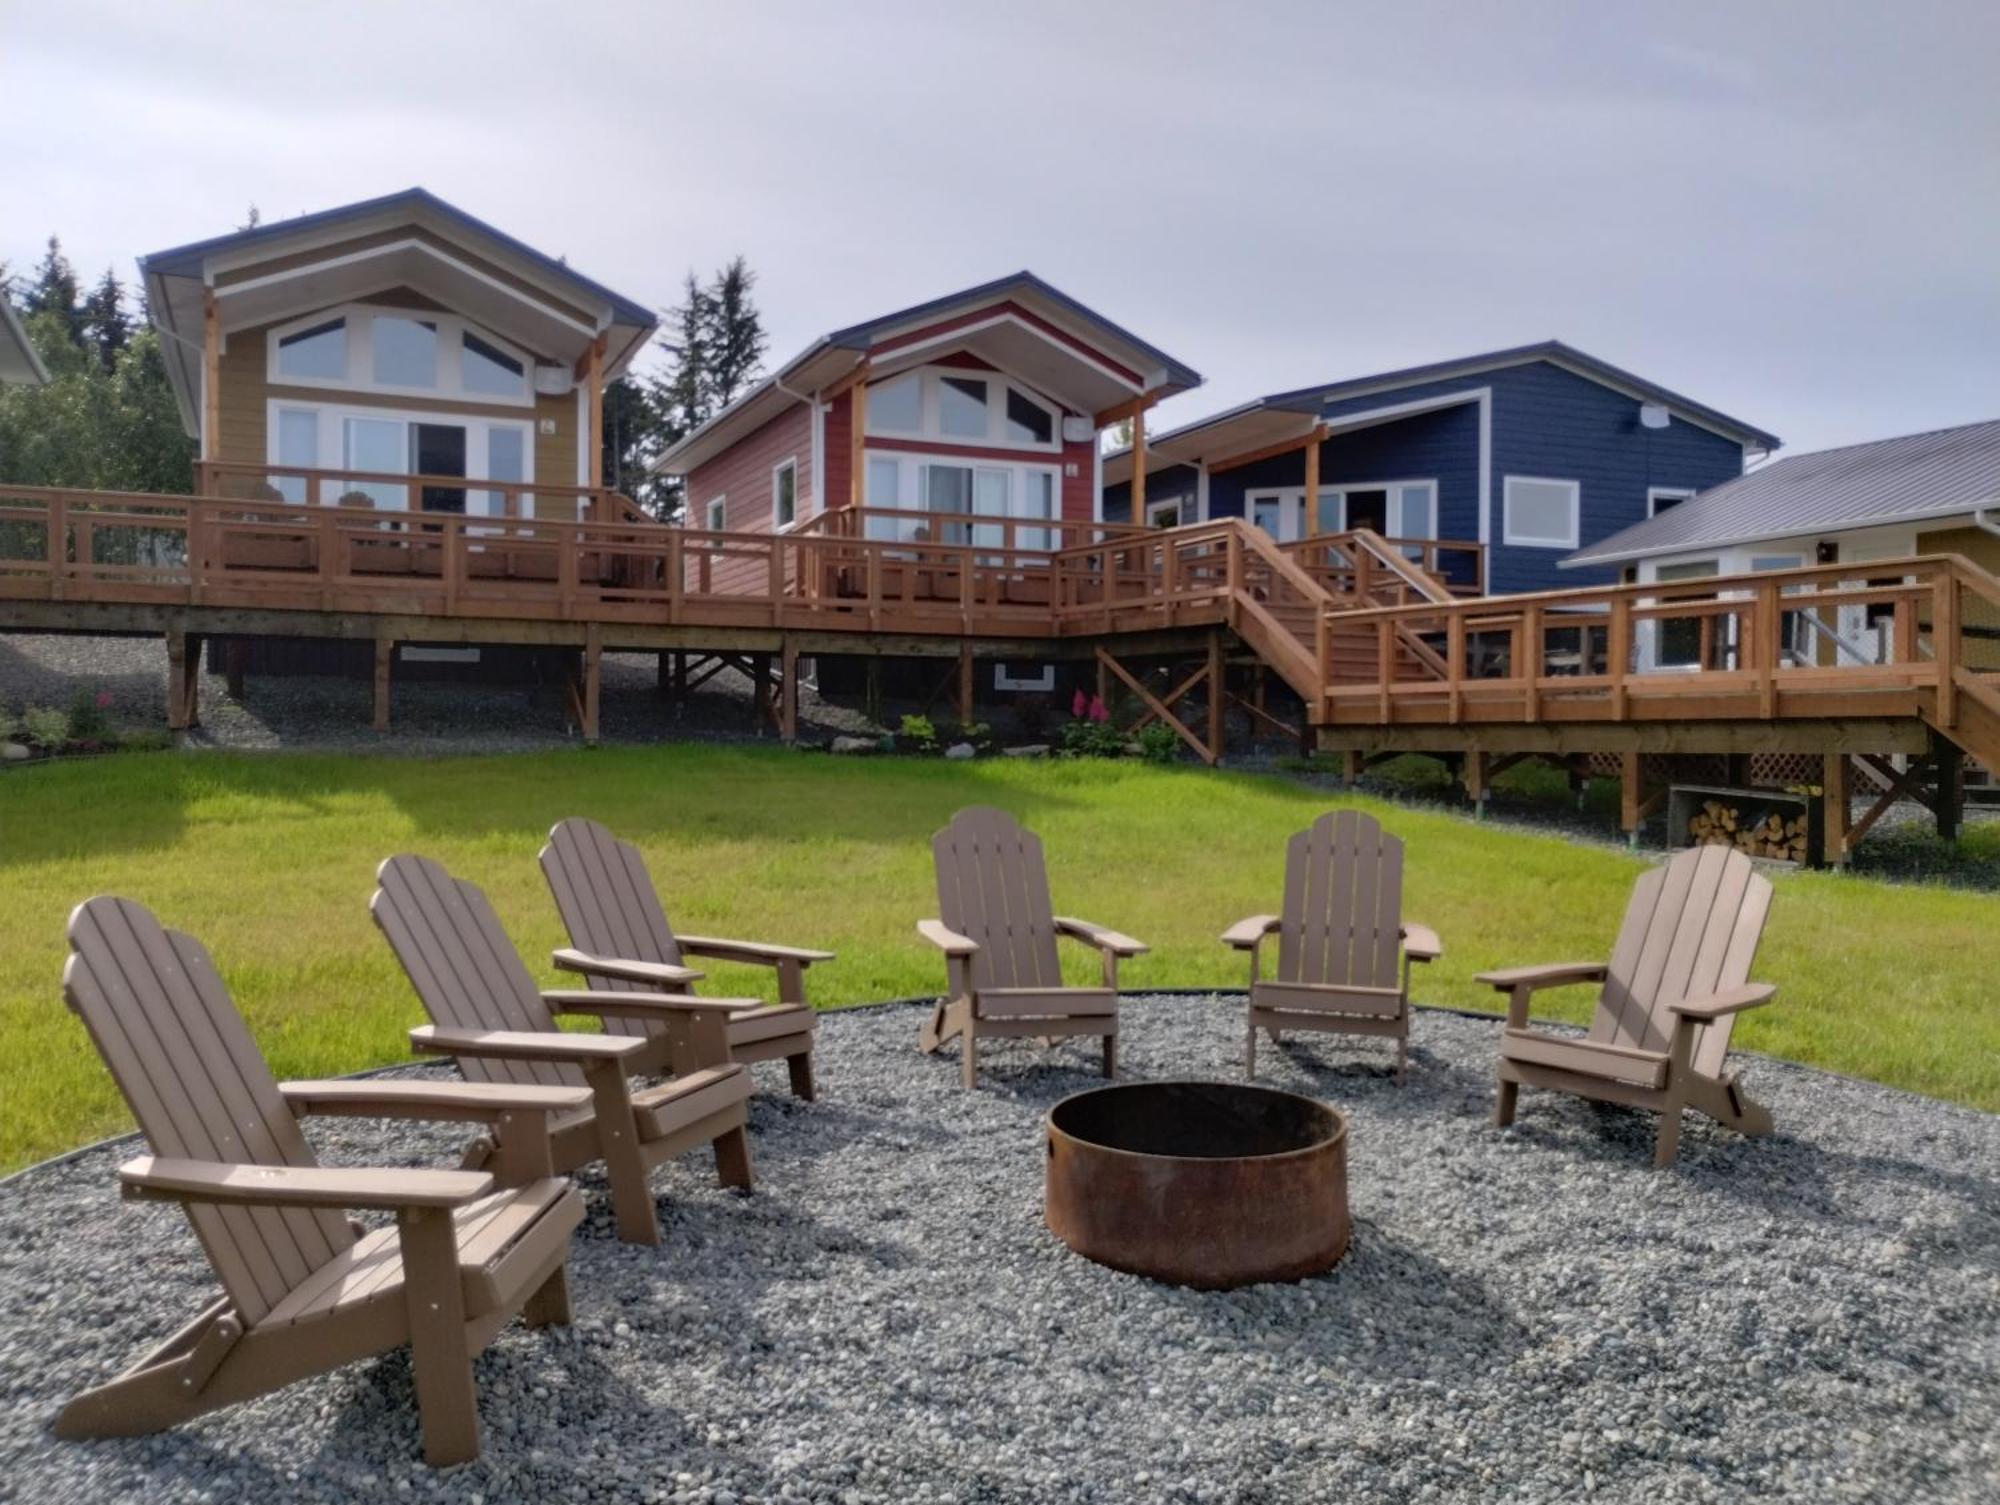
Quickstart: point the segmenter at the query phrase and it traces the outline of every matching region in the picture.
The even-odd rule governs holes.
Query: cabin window
[[[467,393],[505,397],[519,397],[527,392],[526,364],[468,330],[462,335],[462,384]]]
[[[789,527],[795,522],[797,513],[797,465],[795,459],[789,458],[772,468],[773,526],[778,529]]]
[[[280,337],[277,341],[276,362],[279,375],[312,379],[344,380],[347,375],[348,366],[346,322],[344,318],[336,318]]]
[[[1653,623],[1657,636],[1656,662],[1659,668],[1703,668],[1701,648],[1702,626],[1700,617],[1660,618]],[[1719,563],[1716,559],[1659,565],[1655,571],[1655,580],[1662,583],[1714,577],[1719,573]]]
[[[1320,532],[1342,532],[1366,528],[1388,537],[1407,539],[1431,539],[1436,537],[1437,482],[1433,480],[1372,482],[1365,485],[1320,488],[1315,517]],[[1421,550],[1405,550],[1413,558]]]
[[[465,397],[473,401],[527,407],[534,402],[530,381],[531,356],[473,327],[462,317],[448,313],[424,314],[353,303],[332,315],[318,314],[270,332],[267,380],[278,383]]]
[[[1144,516],[1147,525],[1159,528],[1175,528],[1183,525],[1184,521],[1190,520],[1191,511],[1186,495],[1147,501],[1145,505]]]
[[[279,464],[292,467],[315,468],[319,463],[319,415],[312,409],[280,409],[277,414],[276,459]],[[297,504],[306,501],[307,477],[280,475],[272,478],[272,482],[286,501]]]
[[[712,532],[724,532],[726,521],[726,496],[718,496],[706,502],[706,528]]]
[[[378,314],[372,322],[373,379],[379,385],[433,390],[438,384],[438,326],[435,322]]]
[[[1060,410],[998,374],[944,366],[906,373],[869,388],[866,416],[867,432],[898,437],[928,436],[956,443],[996,448],[1058,450]]]
[[[909,373],[868,389],[866,417],[868,427],[884,433],[915,434],[922,432],[922,383],[919,374]]]
[[[273,475],[273,483],[288,502],[334,505],[357,492],[378,509],[444,511],[504,515],[510,510],[506,494],[478,486],[481,480],[527,483],[534,472],[534,432],[529,422],[482,415],[400,412],[382,409],[273,401],[266,406],[267,459],[276,466],[325,470],[321,477]],[[438,478],[412,499],[410,485],[396,478],[418,473]],[[519,510],[533,510],[525,496]]]
[[[523,481],[527,479],[525,467],[526,434],[522,428],[510,425],[495,425],[488,429],[486,478],[501,481]],[[485,511],[490,515],[505,516],[511,511],[508,494],[500,491],[484,492]]]
[[[999,548],[1007,544],[1007,530],[1001,525],[961,521],[964,516],[1044,522],[1059,516],[1059,477],[1052,467],[972,463],[962,460],[871,453],[867,459],[867,505],[905,515],[869,517],[867,537],[895,541],[926,539],[940,543]],[[1027,551],[1054,548],[1055,530],[1046,526],[1016,528],[1013,546]],[[926,514],[959,514],[948,521],[930,522]]]
[[[1649,517],[1657,515],[1692,498],[1696,494],[1692,489],[1669,487],[1649,487],[1647,493],[1647,512]]]
[[[989,436],[987,382],[982,378],[944,377],[938,387],[939,431],[946,436],[982,440]]]
[[[1580,510],[1580,483],[1574,480],[1519,476],[1506,476],[1504,484],[1503,509],[1505,543],[1511,546],[1543,547],[1573,549],[1579,546]]]

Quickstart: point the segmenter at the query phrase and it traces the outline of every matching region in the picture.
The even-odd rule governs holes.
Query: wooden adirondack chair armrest
[[[552,952],[552,961],[556,969],[610,980],[676,987],[689,985],[705,977],[702,971],[677,965],[595,955],[573,948],[559,948]]]
[[[1411,922],[1402,925],[1401,930],[1405,955],[1412,961],[1429,962],[1440,958],[1443,954],[1442,942],[1434,930],[1426,926]]]
[[[941,920],[934,919],[922,919],[917,922],[917,930],[920,935],[950,957],[968,957],[979,951],[978,943],[946,927]]]
[[[749,964],[775,966],[789,962],[806,968],[816,962],[827,962],[835,959],[835,953],[824,950],[794,947],[772,943],[699,936],[677,935],[676,940],[686,954]]]
[[[588,1088],[493,1083],[357,1080],[293,1081],[280,1084],[279,1092],[295,1116],[373,1117],[441,1122],[464,1121],[494,1123],[514,1113],[555,1114],[589,1107],[592,1098]]]
[[[227,1163],[145,1156],[121,1165],[118,1175],[127,1199],[286,1207],[401,1211],[457,1208],[493,1191],[497,1181],[486,1172],[421,1169],[302,1167]]]
[[[621,1016],[652,1015],[662,1017],[689,1015],[698,1017],[712,1015],[725,1021],[733,1014],[762,1007],[761,1000],[741,998],[699,998],[688,996],[586,989],[582,990],[543,990],[541,999],[556,1015]],[[564,1032],[559,1038],[577,1038]]]
[[[1713,994],[1669,1004],[1668,1008],[1688,1022],[1705,1022],[1767,1004],[1775,995],[1777,988],[1775,984],[1745,983]]]
[[[1475,974],[1475,981],[1488,984],[1502,992],[1531,991],[1540,989],[1603,981],[1608,974],[1608,965],[1604,963],[1559,963],[1534,965]]]
[[[1130,957],[1148,953],[1150,948],[1144,943],[1122,934],[1074,917],[1054,916],[1053,922],[1056,932],[1091,945],[1120,957]]]
[[[1281,923],[1281,917],[1269,914],[1259,914],[1244,918],[1227,929],[1220,938],[1224,944],[1239,950],[1251,950],[1256,948],[1265,937],[1277,930]]]
[[[408,1031],[413,1049],[421,1053],[462,1055],[495,1059],[535,1060],[586,1065],[600,1060],[628,1064],[631,1058],[647,1050],[647,1042],[640,1037],[564,1032],[494,1031],[437,1027],[429,1024]],[[590,993],[590,998],[607,998],[621,995]],[[643,995],[650,1000],[658,995]]]

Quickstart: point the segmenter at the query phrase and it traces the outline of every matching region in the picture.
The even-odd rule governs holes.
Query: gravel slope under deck
[[[1327,1278],[1207,1296],[1163,1287],[1080,1261],[1041,1226],[1039,1117],[1055,1099],[1095,1083],[1093,1050],[993,1043],[982,1050],[982,1090],[961,1092],[955,1059],[915,1051],[920,1011],[907,1005],[835,1015],[822,1028],[820,1104],[762,1095],[752,1121],[759,1190],[748,1199],[715,1189],[705,1155],[656,1172],[666,1243],[656,1251],[614,1243],[601,1181],[584,1178],[592,1210],[572,1260],[578,1322],[568,1333],[509,1329],[477,1366],[486,1452],[477,1464],[439,1475],[420,1465],[407,1355],[361,1364],[152,1438],[77,1446],[54,1442],[45,1425],[62,1397],[123,1367],[196,1311],[210,1282],[177,1211],[118,1202],[111,1171],[130,1143],[29,1172],[0,1191],[0,1499],[71,1500],[1091,1500],[1988,1500],[2000,1490],[2000,1118],[1753,1057],[1746,1084],[1776,1112],[1778,1135],[1746,1142],[1691,1116],[1676,1171],[1648,1169],[1653,1119],[1528,1091],[1514,1132],[1488,1127],[1495,1024],[1427,1011],[1417,1019],[1409,1087],[1395,1090],[1379,1043],[1324,1037],[1261,1052],[1265,1081],[1321,1095],[1352,1113],[1353,1252]],[[1235,1075],[1242,1000],[1227,996],[1128,1001],[1121,1049],[1129,1076]],[[330,1163],[445,1155],[454,1135],[320,1119],[308,1131]]]

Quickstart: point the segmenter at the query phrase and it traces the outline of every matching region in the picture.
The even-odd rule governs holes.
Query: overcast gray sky
[[[238,225],[253,201],[270,220],[419,183],[643,302],[672,303],[683,271],[748,256],[778,358],[829,329],[1026,265],[1200,370],[1209,384],[1164,409],[1171,423],[1265,392],[1555,336],[1780,434],[1796,450],[2000,415],[2000,3],[1426,4],[839,4],[384,3],[132,4],[0,0],[0,97],[6,100],[0,255],[24,272],[55,229],[84,274]]]

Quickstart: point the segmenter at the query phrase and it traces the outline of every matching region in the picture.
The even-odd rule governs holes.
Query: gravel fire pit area
[[[829,1016],[820,1035],[818,1104],[782,1096],[782,1069],[762,1066],[751,1131],[759,1188],[748,1197],[716,1188],[710,1158],[692,1154],[654,1173],[665,1240],[657,1250],[616,1243],[602,1179],[581,1177],[591,1211],[571,1260],[577,1322],[570,1330],[509,1328],[476,1365],[484,1455],[445,1473],[422,1465],[407,1353],[353,1366],[149,1438],[58,1443],[47,1426],[62,1399],[121,1370],[191,1317],[212,1295],[208,1268],[176,1208],[119,1202],[113,1174],[130,1141],[43,1166],[0,1188],[0,1501],[294,1501],[1539,1501],[1994,1501],[2000,1482],[2000,1118],[1745,1055],[1747,1086],[1774,1111],[1778,1133],[1749,1142],[1690,1115],[1678,1168],[1650,1170],[1653,1118],[1530,1090],[1513,1131],[1489,1127],[1497,1023],[1426,1010],[1415,1020],[1408,1087],[1396,1089],[1382,1045],[1322,1036],[1259,1051],[1264,1083],[1328,1101],[1348,1114],[1352,1247],[1337,1268],[1305,1282],[1206,1292],[1164,1286],[1081,1259],[1043,1226],[1043,1115],[1063,1095],[1097,1084],[1095,1048],[988,1043],[978,1091],[962,1091],[955,1060],[916,1051],[919,1007],[889,1006]],[[1125,1078],[1237,1077],[1243,1015],[1241,995],[1128,999],[1120,1031]],[[460,1133],[345,1120],[309,1120],[307,1131],[327,1164],[451,1163]]]

